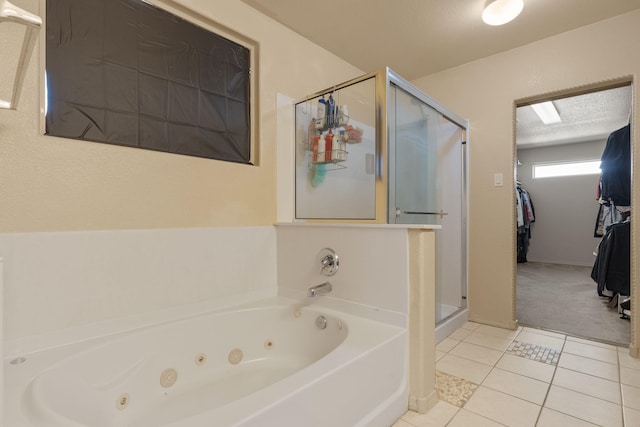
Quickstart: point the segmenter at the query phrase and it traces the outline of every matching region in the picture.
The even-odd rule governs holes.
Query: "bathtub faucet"
[[[319,294],[324,294],[329,292],[332,291],[332,286],[330,282],[324,282],[324,283],[314,286],[310,287],[307,294],[308,297],[314,297]]]

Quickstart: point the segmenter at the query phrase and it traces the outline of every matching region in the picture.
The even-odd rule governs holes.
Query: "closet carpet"
[[[561,331],[575,336],[599,340],[626,346],[629,342],[630,332],[630,321],[618,317],[617,308],[611,309],[607,307],[608,299],[598,296],[595,282],[590,278],[591,267],[587,267],[542,263],[529,262],[517,264],[517,298],[516,317],[521,325],[537,327],[554,331]]]

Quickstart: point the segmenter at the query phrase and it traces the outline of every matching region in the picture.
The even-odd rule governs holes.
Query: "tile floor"
[[[409,411],[391,427],[421,427],[442,426],[459,427],[524,426],[553,427],[582,426],[631,427],[640,426],[640,360],[631,358],[626,348],[525,327],[514,331],[468,322],[436,346],[436,382],[440,401],[427,415]]]

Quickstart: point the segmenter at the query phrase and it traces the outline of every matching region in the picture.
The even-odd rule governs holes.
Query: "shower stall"
[[[467,270],[467,160],[466,151],[468,123],[386,67],[381,70],[313,94],[295,103],[296,149],[295,220],[308,221],[421,225],[436,225],[436,324],[443,324],[466,310]]]

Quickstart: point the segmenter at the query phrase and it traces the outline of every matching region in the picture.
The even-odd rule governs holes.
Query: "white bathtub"
[[[43,426],[86,427],[154,427],[293,426],[317,427],[390,426],[407,408],[407,329],[337,311],[300,303],[293,300],[278,297],[238,308],[211,313],[156,326],[25,355],[23,364],[19,359],[5,360],[5,427]],[[319,316],[326,318],[326,329],[320,329],[315,323]]]

